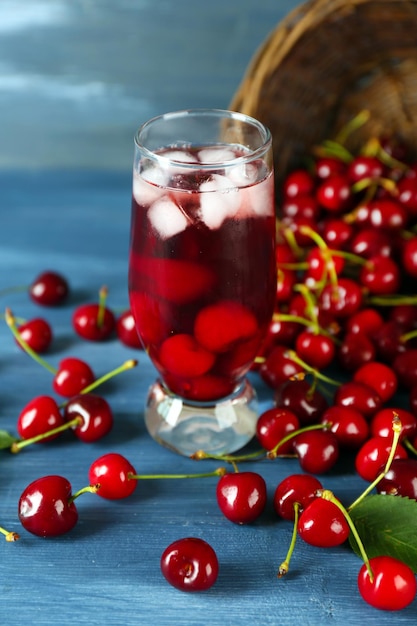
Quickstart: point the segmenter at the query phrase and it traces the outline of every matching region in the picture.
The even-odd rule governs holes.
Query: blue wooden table
[[[99,376],[130,358],[139,358],[138,367],[105,384],[100,391],[112,407],[116,422],[110,435],[95,444],[83,444],[68,433],[54,442],[29,447],[16,456],[2,450],[0,458],[0,525],[21,533],[21,540],[12,544],[1,542],[0,623],[15,626],[32,623],[38,626],[183,625],[277,625],[367,624],[373,626],[415,624],[416,603],[395,616],[372,609],[357,595],[356,578],[361,562],[346,546],[330,550],[315,549],[298,540],[288,577],[278,580],[275,574],[288,549],[292,531],[291,523],[278,520],[271,505],[274,488],[287,475],[300,470],[295,459],[245,465],[263,474],[268,486],[270,499],[264,515],[251,526],[236,526],[223,517],[215,501],[215,479],[180,481],[142,481],[131,498],[114,503],[88,493],[78,499],[79,523],[69,534],[53,539],[39,539],[21,528],[17,518],[17,501],[28,482],[52,472],[67,477],[76,491],[88,483],[88,466],[105,451],[125,454],[140,473],[199,472],[219,466],[215,461],[194,462],[163,449],[148,436],[143,423],[144,398],[156,373],[144,353],[131,350],[115,339],[101,344],[89,343],[76,337],[69,322],[75,305],[96,299],[101,285],[109,286],[109,306],[120,312],[127,304],[127,257],[129,232],[132,143],[133,129],[147,117],[165,110],[190,106],[227,106],[254,49],[294,3],[256,0],[151,2],[60,2],[48,11],[46,3],[23,1],[0,6],[2,77],[0,81],[0,111],[3,119],[0,146],[0,290],[29,283],[40,271],[51,268],[68,276],[72,296],[61,308],[41,309],[29,300],[26,290],[1,295],[0,304],[22,317],[44,316],[51,324],[55,338],[46,359],[54,366],[68,354],[87,360]],[[15,433],[18,413],[33,396],[52,393],[51,375],[19,350],[4,322],[0,324],[0,428]],[[220,572],[216,585],[206,593],[186,594],[171,588],[160,574],[159,559],[169,542],[185,536],[198,536],[210,542],[219,556]],[[350,503],[365,487],[347,462],[321,480],[344,501]],[[262,410],[272,406],[272,393],[254,376]]]

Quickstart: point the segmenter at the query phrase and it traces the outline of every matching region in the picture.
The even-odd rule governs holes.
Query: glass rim
[[[172,164],[175,166],[181,165],[181,168],[187,168],[194,169],[197,165],[201,169],[226,168],[235,166],[238,164],[250,162],[258,158],[270,149],[272,142],[272,136],[268,127],[255,118],[243,113],[219,108],[189,108],[165,113],[152,117],[142,124],[138,128],[134,135],[134,140],[135,148],[139,149],[145,157],[166,164]],[[235,120],[246,124],[258,130],[261,141],[260,145],[252,150],[250,147],[248,153],[230,160],[211,161],[206,163],[197,161],[190,162],[168,157],[149,148],[141,140],[141,135],[149,128],[156,123],[165,120],[169,120],[177,118],[196,117],[205,115],[213,118]],[[192,144],[183,143],[181,147]],[[173,151],[176,145],[172,145]],[[238,143],[234,144],[229,145],[238,145]],[[217,144],[213,142],[213,146]]]

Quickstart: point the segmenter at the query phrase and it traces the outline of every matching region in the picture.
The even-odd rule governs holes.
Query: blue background
[[[54,366],[68,354],[86,359],[99,376],[131,357],[139,358],[139,366],[101,388],[112,407],[116,422],[110,435],[96,444],[83,444],[68,434],[51,443],[30,447],[15,456],[2,450],[0,458],[0,525],[22,533],[16,544],[1,542],[0,623],[16,626],[31,622],[38,626],[187,625],[237,626],[242,624],[318,626],[324,624],[410,624],[416,621],[416,604],[394,616],[369,608],[357,594],[356,578],[361,562],[347,547],[322,551],[298,542],[288,577],[277,581],[276,572],[287,551],[292,531],[291,524],[277,520],[271,502],[275,486],[288,474],[300,471],[295,459],[247,466],[261,472],[267,481],[270,498],[265,515],[251,526],[238,527],[227,521],[216,507],[215,480],[141,482],[132,498],[111,503],[87,493],[77,501],[80,519],[71,534],[44,541],[22,530],[17,519],[18,496],[29,482],[51,472],[68,477],[75,491],[87,484],[89,464],[104,452],[122,452],[141,473],[199,472],[219,465],[211,461],[197,463],[165,451],[148,437],[142,420],[144,397],[156,373],[144,354],[127,349],[114,339],[104,344],[83,343],[71,330],[71,313],[78,303],[95,300],[102,284],[109,286],[109,306],[120,312],[127,304],[126,285],[133,133],[149,117],[170,110],[192,107],[227,107],[253,54],[274,26],[298,3],[287,0],[113,0],[2,0],[0,8],[0,290],[16,285],[27,285],[40,271],[51,268],[66,274],[71,286],[71,299],[59,309],[39,309],[24,292],[1,293],[1,304],[22,317],[44,316],[54,328],[54,343],[47,357]],[[52,394],[51,375],[19,350],[4,322],[0,326],[0,428],[15,433],[18,413],[35,395]],[[172,540],[190,535],[202,537],[211,543],[219,555],[220,575],[217,584],[207,593],[189,595],[169,587],[159,571],[161,553]],[[322,479],[345,502],[351,502],[365,486],[347,463]],[[263,410],[272,406],[272,394],[254,377]]]

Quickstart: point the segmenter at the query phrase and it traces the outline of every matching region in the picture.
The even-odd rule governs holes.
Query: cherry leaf
[[[18,438],[17,438],[6,431],[4,430],[0,430],[0,449],[10,448],[12,444],[16,441],[18,441]]]
[[[417,573],[417,535],[416,530],[417,508],[417,501],[405,497],[385,495],[373,495],[365,498],[350,511],[350,515],[369,558],[380,555],[387,555],[401,560]],[[360,555],[357,543],[351,533],[349,539],[349,543],[356,554]]]

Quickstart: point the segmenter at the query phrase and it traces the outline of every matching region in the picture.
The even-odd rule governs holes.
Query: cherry
[[[304,274],[304,282],[312,289],[317,287],[317,283],[322,284],[326,282],[331,271],[335,272],[338,276],[342,273],[345,263],[343,257],[332,253],[330,249],[322,250],[317,246],[309,251],[306,258],[306,262],[308,267]]]
[[[417,459],[394,459],[381,481],[375,486],[378,493],[386,495],[392,495],[404,497],[417,500]]]
[[[108,453],[96,459],[91,465],[88,474],[90,484],[100,484],[100,488],[97,493],[101,497],[112,500],[125,498],[130,496],[135,491],[137,484],[137,480],[132,478],[136,473],[135,469],[131,463],[123,456],[117,453]]]
[[[417,178],[405,177],[397,183],[398,199],[401,204],[406,207],[408,214],[414,218],[417,216]]]
[[[277,388],[274,398],[277,406],[291,410],[298,418],[302,426],[317,423],[328,406],[328,402],[323,394],[309,383],[306,379],[301,380],[287,380]]]
[[[287,199],[282,203],[281,210],[282,215],[288,218],[294,219],[299,217],[304,218],[317,220],[320,214],[320,209],[316,199],[312,196],[306,194]]]
[[[196,339],[191,335],[181,333],[167,338],[162,344],[159,353],[159,360],[162,368],[171,374],[181,377],[195,377],[200,376],[208,372],[214,364],[215,359],[215,355],[198,343]]]
[[[318,187],[316,191],[316,196],[319,204],[328,211],[331,212],[339,213],[348,207],[351,197],[351,189],[347,178],[343,175],[334,175],[324,180]]]
[[[346,166],[344,162],[337,158],[331,157],[321,157],[316,159],[315,164],[315,172],[317,179],[324,180],[332,176],[344,174],[346,170]]]
[[[394,414],[398,415],[401,423],[401,429],[400,440],[407,438],[412,438],[417,432],[417,419],[411,412],[401,408],[393,408],[385,407],[373,415],[371,422],[371,436],[388,437],[392,438],[392,423]]]
[[[346,541],[350,532],[350,527],[342,511],[333,502],[317,496],[302,512],[299,519],[297,528],[299,536],[308,544],[318,547],[334,547],[340,545]]]
[[[72,324],[75,331],[79,336],[87,340],[94,341],[101,341],[110,337],[116,326],[116,319],[112,311],[104,305],[107,297],[107,288],[103,287],[100,291],[99,299],[99,303],[90,303],[81,305],[74,310],[72,317]]]
[[[128,309],[119,316],[116,321],[116,332],[119,339],[124,345],[134,349],[143,349],[143,345],[137,332],[134,318],[130,309]]]
[[[256,335],[258,331],[258,327],[256,319],[253,313],[247,308],[236,302],[224,300],[212,305],[209,305],[200,310],[195,321],[194,331],[195,337],[198,343],[209,352],[220,353],[225,352],[238,342],[246,340]]]
[[[333,339],[326,335],[310,330],[303,331],[297,336],[295,344],[295,349],[299,357],[302,359],[312,367],[320,370],[328,367],[333,360],[335,353],[335,347]]]
[[[380,228],[390,231],[401,230],[406,228],[408,220],[407,210],[398,202],[390,198],[380,198],[372,201],[366,206],[362,205],[357,213],[358,220],[364,225],[369,227]]]
[[[353,235],[353,227],[346,221],[340,218],[335,218],[331,219],[327,219],[321,226],[321,233],[324,240],[330,248],[342,250],[346,248]]]
[[[113,415],[109,404],[104,398],[90,393],[86,393],[72,397],[70,401],[65,405],[64,414],[65,421],[71,421],[75,418],[80,418],[80,424],[73,427],[74,434],[82,441],[86,443],[94,442],[108,434],[112,428],[113,424]]]
[[[281,406],[276,408],[272,408],[264,412],[259,416],[256,427],[256,435],[259,442],[262,447],[267,450],[271,450],[276,447],[279,442],[287,435],[300,428],[300,423],[296,415],[291,411]],[[284,455],[292,452],[292,442],[289,441],[278,448],[278,455]]]
[[[337,349],[337,359],[342,368],[347,371],[354,371],[361,367],[361,366],[374,360],[376,356],[376,349],[374,343],[363,333],[358,333],[346,332],[343,337],[340,344]]]
[[[394,294],[399,290],[400,284],[400,269],[397,263],[390,258],[385,256],[380,255],[378,256],[372,256],[362,268],[359,275],[359,281],[368,291],[368,293],[380,295],[387,294]]]
[[[52,342],[53,336],[52,330],[50,324],[42,318],[36,318],[29,320],[18,326],[18,332],[25,343],[33,350],[38,353],[42,353],[46,352]]]
[[[327,284],[322,291],[319,297],[318,302],[320,309],[324,312],[330,313],[336,317],[346,319],[355,313],[361,308],[363,300],[363,295],[361,287],[353,279],[341,277],[338,281],[337,285]]]
[[[365,418],[369,419],[383,404],[381,397],[379,395],[373,388],[366,384],[359,381],[351,380],[340,385],[336,391],[334,397],[334,405],[353,408],[360,412]]]
[[[277,278],[276,303],[283,303],[287,302],[290,298],[297,280],[297,277],[295,272],[291,270],[283,268],[278,268]]]
[[[331,424],[330,429],[336,437],[340,446],[347,449],[358,449],[368,439],[370,432],[369,424],[360,412],[351,407],[337,406],[335,405],[328,408],[322,415],[321,420],[321,424]]]
[[[82,360],[74,357],[67,357],[62,359],[54,376],[53,383],[53,388],[55,392],[62,396],[69,398],[76,395],[94,382],[95,376],[92,370],[88,364]]]
[[[335,434],[327,430],[314,430],[301,433],[294,438],[293,443],[293,449],[297,455],[300,466],[306,472],[314,474],[323,474],[330,470],[335,464],[339,457],[339,445]]]
[[[247,471],[226,474],[219,479],[216,490],[217,503],[224,516],[229,520],[237,524],[242,524],[251,523],[260,516],[265,508],[267,499],[267,490],[264,478],[260,474],[253,472]]]
[[[360,448],[357,452],[355,459],[355,468],[360,477],[366,481],[370,482],[374,481],[379,474],[382,468],[388,460],[392,447],[392,443],[390,439],[386,437],[373,436],[368,439]],[[395,449],[394,459],[407,458],[407,453],[404,447],[399,443]]]
[[[284,345],[276,345],[269,353],[259,369],[259,373],[264,382],[273,389],[278,387],[283,383],[287,381],[291,378],[303,372],[303,368],[292,360],[288,354],[288,348]]]
[[[273,504],[275,510],[278,515],[284,519],[289,520],[294,520],[295,516],[294,505],[298,504],[300,512],[308,506],[313,500],[317,498],[317,491],[322,489],[322,483],[315,477],[308,474],[292,474],[283,479],[276,488],[274,493]]]
[[[391,367],[383,363],[377,361],[373,361],[362,365],[355,373],[353,377],[354,381],[362,383],[375,390],[384,403],[391,399],[397,391],[398,381],[396,374]]]
[[[207,542],[200,538],[192,537],[187,537],[175,541],[168,546],[164,551],[161,557],[160,565],[162,573],[169,584],[182,591],[203,591],[208,589],[213,586],[217,579],[219,570],[219,565],[217,556],[215,550]]]
[[[292,171],[286,177],[282,186],[283,195],[287,198],[295,198],[304,195],[308,195],[312,193],[314,189],[314,177],[305,170],[300,168]]]
[[[348,164],[347,172],[348,178],[352,184],[364,179],[378,179],[382,177],[385,171],[385,167],[378,158],[366,155],[358,155]]]
[[[407,606],[414,600],[417,590],[416,578],[414,573],[410,567],[396,558],[389,556],[377,556],[370,559],[369,563],[373,576],[372,581],[366,564],[362,565],[358,577],[358,588],[361,596],[368,604],[378,609],[391,611],[404,609]]]
[[[393,252],[393,243],[387,232],[379,229],[371,228],[361,228],[352,238],[350,242],[349,249],[352,253],[364,258],[369,259],[377,255],[385,257],[390,257]]]
[[[52,271],[45,271],[35,278],[29,288],[29,295],[33,301],[40,305],[47,306],[54,306],[60,304],[66,299],[69,292],[68,280],[60,274]]]
[[[410,389],[417,384],[417,348],[410,348],[397,354],[392,363],[392,367],[398,378],[399,382],[403,388]]]
[[[17,423],[17,430],[21,438],[26,439],[30,439],[62,425],[65,421],[55,400],[51,397],[43,395],[34,398],[26,405],[19,415]],[[59,433],[42,439],[43,442],[49,441],[57,437]]]
[[[404,241],[401,258],[402,262],[402,266],[409,276],[416,278],[417,276],[417,236],[416,236]]]
[[[377,352],[381,359],[391,364],[394,359],[395,359],[396,355],[406,350],[406,345],[403,339],[404,329],[394,320],[387,320],[377,329],[373,337],[377,348]]]
[[[64,534],[72,529],[78,521],[78,512],[73,500],[71,483],[65,478],[57,475],[49,475],[37,479],[29,484],[21,494],[18,505],[18,514],[20,522],[27,531],[35,535],[43,537],[52,537]]]
[[[383,326],[384,319],[380,313],[375,308],[369,307],[363,307],[347,319],[345,323],[345,331],[348,333],[362,333],[372,339],[377,330]]]

